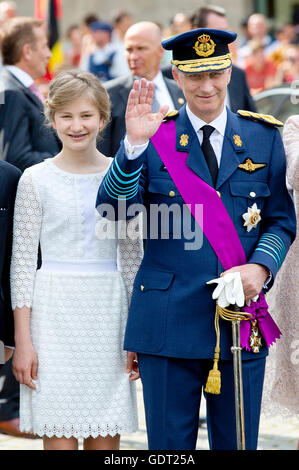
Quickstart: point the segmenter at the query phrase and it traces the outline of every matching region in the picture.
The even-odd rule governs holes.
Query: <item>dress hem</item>
[[[133,433],[138,431],[138,427],[130,428],[121,428],[116,431],[100,432],[99,431],[95,432],[88,432],[90,431],[84,432],[80,431],[64,432],[50,431],[44,432],[43,430],[35,431],[32,427],[24,426],[20,426],[20,432],[30,433],[40,437],[46,437],[50,438],[54,437],[61,438],[65,437],[65,438],[69,439],[73,437],[77,439],[85,439],[90,437],[94,438],[101,437],[105,437],[109,436],[114,437],[117,435],[128,434]]]

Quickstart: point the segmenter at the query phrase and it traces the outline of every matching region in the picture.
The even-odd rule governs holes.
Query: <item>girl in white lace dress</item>
[[[122,348],[131,284],[142,256],[142,246],[140,240],[108,238],[101,237],[102,232],[116,233],[118,225],[100,218],[95,208],[97,190],[112,161],[96,151],[96,141],[99,130],[103,128],[109,119],[109,100],[106,92],[96,77],[90,74],[76,71],[63,73],[52,82],[45,110],[63,145],[62,153],[26,170],[20,180],[16,198],[11,276],[12,301],[14,310],[16,347],[13,362],[14,373],[21,385],[20,406],[20,425],[22,430],[44,436],[44,449],[78,449],[78,438],[84,438],[84,449],[118,449],[120,434],[137,430],[137,412],[134,380],[139,376],[133,352],[126,355]],[[42,268],[36,271],[39,243],[42,255]]]
[[[286,122],[283,133],[283,140],[285,148],[287,161],[287,172],[288,180],[293,189],[294,202],[297,215],[297,236],[290,249],[286,259],[267,298],[271,313],[277,322],[283,334],[281,338],[270,352],[267,361],[262,409],[265,414],[280,415],[284,417],[291,416],[299,418],[299,326],[298,322],[299,298],[298,280],[299,276],[299,191],[299,114],[291,117]]]

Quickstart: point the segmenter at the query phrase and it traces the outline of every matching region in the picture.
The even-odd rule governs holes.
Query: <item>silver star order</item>
[[[243,225],[245,227],[247,227],[247,232],[251,232],[252,228],[256,228],[261,219],[260,214],[261,210],[257,208],[257,206],[255,202],[252,207],[248,207],[248,212],[243,214],[242,216],[245,221]]]

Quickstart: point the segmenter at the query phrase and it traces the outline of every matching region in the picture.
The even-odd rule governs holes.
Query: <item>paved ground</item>
[[[299,422],[294,419],[284,420],[274,416],[271,418],[261,418],[259,445],[258,448],[261,450],[296,450],[297,444],[299,437]],[[139,382],[138,387],[138,399],[139,421],[139,431],[131,435],[123,435],[121,442],[121,449],[126,450],[143,450],[147,448],[145,423],[143,406],[141,386]],[[33,440],[16,438],[0,434],[0,450],[42,450],[42,439]],[[197,445],[197,450],[208,450],[207,431],[205,425],[199,429]],[[201,410],[201,417],[205,417],[205,409]]]

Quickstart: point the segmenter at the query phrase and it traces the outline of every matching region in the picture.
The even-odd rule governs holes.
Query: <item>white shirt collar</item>
[[[208,124],[208,125],[213,126],[224,138],[227,119],[227,110],[225,105],[224,108],[220,115],[214,120]],[[201,128],[202,127],[207,124],[207,123],[198,117],[192,112],[187,103],[186,110],[187,114],[194,129],[197,133]]]
[[[8,65],[6,66],[5,66],[7,70],[13,74],[26,88],[29,88],[34,82],[33,78],[27,73],[18,67],[12,65]]]

